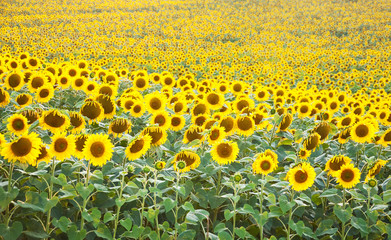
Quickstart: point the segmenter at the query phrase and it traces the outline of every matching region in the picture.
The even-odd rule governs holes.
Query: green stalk
[[[121,206],[117,206],[116,216],[115,221],[113,233],[113,239],[116,239],[116,235],[118,226],[120,212]],[[122,174],[120,190],[119,196],[119,200],[122,200],[123,189],[124,189],[123,185],[124,185],[125,174]],[[125,157],[123,160],[123,171],[125,171],[126,159]]]
[[[234,183],[234,198],[235,196],[233,203],[233,209],[234,213],[233,218],[233,223],[232,236],[232,240],[235,240],[235,234],[236,218],[236,201],[235,201],[237,194],[236,187],[236,183]]]
[[[53,183],[52,179],[54,178],[55,166],[55,157],[53,157],[52,160],[52,167],[50,183],[49,190],[49,200],[51,200],[53,196]],[[51,209],[48,210],[46,225],[46,232],[49,236],[50,234],[50,228],[51,220],[50,222],[51,214]]]
[[[341,239],[345,239],[345,223],[342,223],[342,228]],[[345,188],[343,190],[343,209],[345,210],[346,201]]]
[[[371,190],[369,185],[368,184],[368,188],[367,192],[368,196],[367,203],[367,210],[369,214],[370,206],[371,197],[370,190]],[[367,223],[368,228],[369,226],[369,218],[367,214],[366,218],[367,217],[366,221]],[[366,235],[366,240],[368,240],[369,236],[369,234]]]
[[[178,235],[176,224],[177,226],[178,220],[178,201],[179,199],[178,190],[176,190],[176,196],[175,200],[176,198],[175,214],[175,226],[174,224],[175,231],[175,235],[174,239],[177,239],[177,233]],[[180,176],[180,174],[178,170],[177,172],[177,181],[176,183],[177,189],[179,188]]]
[[[88,187],[89,180],[90,168],[90,161],[88,161],[87,170],[85,181],[85,187]],[[81,231],[84,227],[84,218],[82,214],[81,213],[81,220],[80,229]],[[87,199],[85,199],[84,198],[83,203],[82,213],[85,211],[87,203]]]
[[[8,175],[8,194],[11,190],[12,184],[12,178],[14,166],[14,162],[12,161],[10,164]],[[10,219],[10,215],[9,204],[6,208],[6,221],[7,221],[6,225],[8,228],[8,226]]]
[[[289,211],[288,227],[287,230],[287,240],[291,239],[290,236],[290,226],[289,224],[292,219],[292,214],[293,216],[292,212],[293,214],[292,207]],[[295,193],[293,189],[291,195],[291,199],[290,202],[294,201],[293,200],[294,194]]]
[[[145,195],[142,200],[141,210],[140,215],[140,224],[142,228],[143,225],[143,216],[145,203],[146,197]],[[146,173],[143,180],[143,187],[144,191],[146,190],[147,182],[147,173]],[[139,239],[141,240],[142,239],[141,235]]]
[[[260,200],[259,198],[260,204],[260,214],[262,220],[263,208],[263,194],[264,186],[264,182],[262,181],[261,184],[261,191],[259,196]],[[260,240],[263,240],[263,225],[261,221],[260,226]],[[264,177],[264,175],[262,175],[262,180],[266,179]]]
[[[158,218],[158,214],[157,213],[155,218],[156,226],[156,232],[158,236],[158,239],[160,240],[160,234]],[[154,200],[155,212],[159,211],[158,210],[157,205],[157,195],[155,191],[154,196]],[[154,184],[155,190],[157,187],[157,172],[158,174],[157,170],[155,170],[154,175],[155,179]]]

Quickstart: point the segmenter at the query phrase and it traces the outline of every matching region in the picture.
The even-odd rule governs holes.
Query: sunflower
[[[37,102],[44,103],[48,102],[54,95],[54,89],[52,85],[50,84],[46,84],[37,89],[36,96]]]
[[[213,110],[216,110],[222,107],[224,103],[225,100],[223,95],[215,92],[208,92],[205,97],[206,103],[207,103],[209,108]]]
[[[86,94],[92,96],[90,95],[95,95],[99,86],[100,85],[96,82],[94,81],[88,81],[84,86],[84,91]]]
[[[33,97],[29,94],[22,93],[17,96],[15,100],[18,105],[14,107],[16,107],[18,109],[23,108],[31,104],[32,102]]]
[[[207,120],[208,120],[209,116],[205,114],[201,114],[203,115],[197,115],[199,116],[192,117],[191,121],[193,122],[191,123],[197,126],[201,126],[202,127]]]
[[[52,142],[50,145],[49,149],[49,153],[53,156],[55,156],[58,160],[62,161],[68,158],[74,153],[75,149],[75,140],[73,135],[70,135],[66,136],[66,133],[57,133],[52,136]]]
[[[153,93],[147,94],[144,99],[144,101],[146,105],[147,110],[151,113],[153,113],[161,111],[165,109],[167,99],[166,101],[166,98],[164,96],[157,92],[155,92]]]
[[[359,143],[369,142],[373,141],[371,140],[375,135],[375,128],[372,124],[367,121],[363,120],[365,121],[360,121],[353,126],[352,127],[350,132],[352,140]]]
[[[381,144],[385,147],[387,147],[391,142],[391,129],[389,129],[383,133],[380,140],[380,144]]]
[[[351,129],[349,128],[346,129],[341,131],[338,135],[338,141],[341,145],[342,144],[346,143],[351,136],[350,131],[351,133]]]
[[[147,127],[142,131],[142,135],[147,135],[147,134],[152,137],[151,145],[153,146],[157,146],[161,145],[165,143],[167,139],[167,132],[159,127]]]
[[[322,141],[326,139],[329,134],[331,130],[331,127],[329,123],[325,121],[321,121],[314,129],[314,132],[318,133],[320,136],[320,141]]]
[[[311,154],[311,153],[312,152],[307,150],[303,148],[301,149],[300,149],[298,154],[300,159],[304,159],[304,160],[308,158]]]
[[[125,112],[131,111],[132,108],[136,100],[130,97],[121,97],[121,99],[120,104],[122,108],[123,108]]]
[[[112,119],[114,116],[116,112],[116,105],[113,99],[111,99],[108,95],[102,94],[101,94],[96,97],[96,101],[99,102],[102,107],[104,111],[103,112],[105,118],[108,119]]]
[[[174,87],[175,83],[176,85],[176,81],[173,76],[169,75],[165,75],[167,76],[163,76],[161,80],[162,85],[168,87],[172,87],[170,88]]]
[[[57,82],[62,89],[67,89],[71,84],[71,77],[67,76],[61,76],[58,80]]]
[[[10,100],[10,97],[8,92],[2,88],[0,86],[0,107],[3,107],[9,104]]]
[[[4,135],[1,133],[0,134],[0,151],[1,149],[4,145],[6,142]]]
[[[243,110],[247,108],[252,109],[253,109],[255,105],[253,100],[247,97],[243,97],[245,98],[238,98],[232,103],[233,109],[237,114],[240,114]]]
[[[205,114],[209,115],[210,110],[209,109],[208,105],[204,102],[203,103],[202,101],[198,103],[194,105],[194,106],[191,110],[192,117],[193,116],[197,116],[201,114]]]
[[[76,112],[69,112],[70,122],[70,123],[73,128],[71,130],[72,133],[77,133],[81,131],[85,128],[85,121],[83,117],[80,113]]]
[[[30,77],[30,79],[28,83],[28,87],[31,93],[32,92],[36,92],[38,89],[39,88],[43,86],[47,83],[48,83],[48,79],[47,78],[44,74],[40,73],[36,72],[38,73],[33,73]]]
[[[40,153],[40,149],[41,141],[37,133],[33,132],[29,134],[25,134],[21,136],[17,139],[12,142],[4,144],[1,150],[1,155],[9,161],[18,161],[22,163],[27,163],[33,166],[37,165],[36,164],[36,160]]]
[[[176,114],[181,114],[185,113],[188,109],[186,102],[185,103],[184,99],[179,99],[178,101],[173,104],[172,109]]]
[[[261,174],[266,175],[274,171],[278,166],[278,162],[274,161],[274,160],[272,157],[268,155],[260,154],[256,159],[253,164],[252,166],[253,172],[257,174]]]
[[[312,151],[317,148],[317,147],[320,143],[320,138],[321,138],[319,134],[315,132],[315,133],[310,134],[303,143],[304,148],[308,151]]]
[[[71,83],[72,85],[72,89],[77,90],[84,90],[86,84],[88,80],[86,78],[82,77],[77,77],[73,79]]]
[[[53,109],[52,110],[48,110],[43,112],[41,117],[40,120],[40,124],[43,129],[51,131],[53,133],[58,133],[66,131],[67,130],[70,124],[69,118],[64,114],[63,114],[57,110]]]
[[[204,136],[202,135],[203,129],[202,127],[198,126],[192,125],[185,131],[183,141],[185,143],[189,143],[197,139],[201,141],[203,140]]]
[[[298,113],[298,117],[301,118],[309,117],[311,113],[311,109],[312,111],[310,104],[306,102],[302,102],[298,107],[297,111]]]
[[[369,167],[368,173],[365,179],[365,183],[366,182],[370,179],[372,179],[379,173],[380,173],[381,168],[388,162],[384,160],[377,160],[373,165],[370,169]]]
[[[161,83],[162,75],[158,73],[153,73],[149,75],[149,79],[155,84],[159,84]]]
[[[338,123],[337,124],[338,128],[345,128],[351,126],[353,123],[354,125],[354,120],[355,120],[354,116],[350,115],[349,115],[342,117],[338,119]]]
[[[24,77],[23,73],[17,71],[13,71],[6,76],[4,82],[4,86],[8,89],[10,89],[14,91],[18,91],[23,87],[25,83],[23,79]]]
[[[286,113],[285,115],[284,113],[281,123],[279,124],[278,131],[278,132],[287,130],[290,125],[291,125],[293,118],[291,114],[290,113]]]
[[[20,113],[21,114],[25,117],[26,117],[29,125],[30,125],[36,121],[40,118],[40,111],[42,110],[33,110],[27,109],[29,110],[25,110]]]
[[[186,150],[184,150],[175,155],[175,156],[172,162],[170,163],[173,163],[174,170],[183,173],[183,172],[187,172],[198,167],[200,164],[200,158],[195,152]],[[182,161],[186,163],[186,167],[182,169],[178,169],[176,165],[178,164],[175,164],[179,162]]]
[[[239,150],[238,146],[236,142],[228,141],[222,141],[222,142],[214,144],[211,149],[211,151],[212,159],[218,163],[218,164],[223,165],[228,164],[232,162],[237,158],[239,151]]]
[[[8,130],[16,135],[21,135],[27,132],[28,130],[28,121],[26,117],[21,114],[13,114],[12,116],[8,118],[8,122],[7,127]]]
[[[309,163],[304,162],[292,168],[288,171],[287,176],[289,182],[292,187],[293,190],[298,191],[303,191],[307,189],[313,185],[315,180],[316,174],[315,170],[314,169]]]
[[[28,69],[31,69],[32,70],[40,68],[41,64],[39,59],[35,57],[28,56],[26,60],[27,65]]]
[[[111,159],[114,145],[113,145],[108,137],[108,135],[98,134],[90,134],[85,142],[85,144],[83,150],[83,154],[85,158],[86,159],[90,161],[92,165],[97,166],[103,166],[107,161]]]
[[[143,116],[143,114],[144,114],[146,110],[145,106],[142,101],[135,101],[131,109],[130,110],[130,115],[136,118]]]
[[[225,132],[223,127],[218,126],[214,126],[210,128],[210,131],[208,135],[208,143],[212,145],[222,141],[226,136],[226,132]]]
[[[130,132],[131,123],[129,120],[122,118],[118,118],[110,123],[108,133],[118,137],[120,135],[125,132]]]
[[[227,116],[220,120],[219,126],[222,127],[224,127],[224,131],[226,132],[227,136],[228,136],[234,133],[236,129],[236,122],[234,118],[230,116]]]
[[[171,126],[171,122],[170,117],[168,113],[169,112],[163,111],[158,111],[153,114],[151,118],[150,123],[152,125],[156,124],[164,130],[166,130]]]
[[[128,147],[127,147],[125,151],[127,158],[131,161],[135,160],[139,158],[147,152],[151,146],[152,141],[152,137],[148,134],[144,134],[146,135],[141,135],[130,143]]]
[[[328,174],[334,177],[337,177],[337,173],[341,168],[343,165],[351,163],[352,160],[349,157],[341,155],[340,155],[332,157],[330,160],[328,160],[325,166],[325,171],[328,171]]]
[[[265,101],[269,99],[270,95],[268,91],[264,89],[260,88],[260,89],[255,91],[254,93],[255,97],[256,100],[262,102],[260,101]]]
[[[71,154],[74,156],[79,159],[83,159],[84,158],[84,154],[83,152],[85,145],[86,140],[88,139],[88,135],[82,134],[75,137],[75,151]]]
[[[47,149],[46,145],[45,144],[41,144],[39,149],[40,153],[36,160],[37,164],[41,162],[44,162],[49,163],[51,161],[52,157],[48,150]]]
[[[251,117],[247,116],[239,116],[236,120],[236,131],[241,135],[245,136],[249,136],[253,134],[254,133],[255,125],[254,121]]]
[[[336,174],[337,182],[338,183],[344,188],[351,188],[355,186],[356,184],[360,182],[360,171],[357,167],[356,169],[353,164],[349,163],[349,164],[342,165],[340,169]]]
[[[133,81],[133,87],[137,90],[141,92],[142,91],[146,90],[149,86],[148,81],[148,77],[140,76],[138,77],[136,77]]]
[[[114,98],[117,94],[117,87],[109,84],[107,83],[103,84],[101,84],[98,89],[98,94],[103,94],[109,96],[110,98]]]
[[[95,121],[99,121],[103,119],[104,117],[104,110],[100,103],[96,101],[90,100],[84,103],[80,109],[80,112],[81,114],[89,119],[89,122]]]

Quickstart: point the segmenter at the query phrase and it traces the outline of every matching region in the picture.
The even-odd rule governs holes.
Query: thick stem
[[[53,196],[53,183],[52,179],[54,178],[55,166],[55,157],[53,157],[52,160],[52,167],[50,183],[49,190],[49,200],[51,200]],[[51,209],[48,210],[46,225],[46,232],[49,236],[50,234],[50,228],[51,220],[50,222],[51,214]]]
[[[342,226],[341,239],[345,240],[343,239],[345,239],[345,227],[346,227],[344,222],[343,221]],[[345,210],[346,201],[346,197],[345,188],[343,190],[343,209]]]
[[[292,218],[292,207],[289,211],[288,227],[287,230],[287,240],[291,239],[290,238],[290,227],[289,223],[291,222]],[[291,201],[292,203],[294,196],[294,192],[295,194],[294,190],[292,190],[291,197],[290,203]]]
[[[155,191],[154,195],[154,199],[155,213],[156,231],[157,235],[158,235],[158,239],[160,240],[160,234],[158,218],[158,214],[156,214],[157,211],[158,213],[157,202],[157,194]],[[159,172],[155,171],[154,174],[155,179],[154,184],[155,190],[157,187],[157,173]]]
[[[121,206],[118,206],[117,204],[117,208],[115,221],[113,233],[113,239],[116,239],[117,228],[118,226],[120,212]],[[125,174],[122,173],[121,183],[119,197],[120,202],[122,200],[122,196],[124,187],[123,185],[124,185]],[[123,170],[121,171],[125,171],[126,159],[125,157],[123,160]]]
[[[233,217],[233,221],[232,236],[232,240],[235,240],[235,235],[236,219],[236,198],[237,194],[236,187],[236,183],[234,183],[234,195],[233,210],[234,214]]]
[[[174,239],[177,239],[177,233],[178,235],[176,224],[177,226],[178,220],[178,202],[179,198],[178,191],[180,179],[180,174],[178,170],[177,172],[177,180],[176,185],[177,189],[176,194],[176,198],[175,215],[175,226],[174,224],[175,231],[175,235]]]
[[[85,181],[85,187],[88,187],[89,178],[90,170],[90,161],[88,161],[87,170]],[[85,211],[87,203],[87,199],[84,199],[83,202],[83,208],[81,209],[82,213]],[[84,227],[84,218],[82,214],[81,215],[81,220],[80,229],[81,231]]]
[[[12,176],[14,167],[14,163],[13,160],[10,164],[9,168],[8,177],[8,194],[11,190],[12,184]],[[10,219],[10,213],[9,204],[6,208],[6,222],[7,220],[6,226],[8,226]]]
[[[260,240],[263,240],[263,226],[262,222],[263,208],[263,195],[264,187],[264,183],[262,180],[261,185],[261,191],[259,196],[260,208],[260,214],[261,218],[260,227]],[[263,180],[265,179],[263,174],[262,179]]]

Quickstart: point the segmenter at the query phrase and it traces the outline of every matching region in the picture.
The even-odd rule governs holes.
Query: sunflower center
[[[238,128],[243,131],[246,131],[252,128],[252,123],[251,119],[247,117],[242,117],[244,118],[239,119],[237,123],[238,124]]]
[[[266,171],[270,169],[271,167],[271,163],[267,160],[265,160],[261,162],[260,166],[262,170]]]
[[[136,114],[137,113],[141,112],[141,106],[137,105],[133,108],[133,110]]]
[[[97,100],[102,106],[104,110],[104,114],[109,114],[113,112],[115,108],[114,104],[108,96],[104,95],[100,95]]]
[[[49,92],[50,93],[48,89],[43,89],[39,92],[39,96],[42,98],[45,98],[49,96]]]
[[[166,120],[164,116],[163,115],[160,115],[156,116],[156,117],[154,121],[156,125],[157,123],[159,126],[163,126],[166,122]]]
[[[142,150],[144,146],[144,140],[142,139],[137,139],[137,141],[136,139],[130,148],[129,152],[130,151],[132,153],[136,153]]]
[[[18,74],[12,74],[9,78],[9,85],[13,88],[18,87],[22,80],[21,78]]]
[[[369,132],[369,128],[365,125],[359,125],[356,129],[355,131],[357,136],[360,137],[365,137],[367,136]]]
[[[172,127],[173,126],[179,126],[181,122],[180,118],[176,117],[173,117],[171,120]]]
[[[152,139],[151,144],[155,144],[163,137],[163,133],[161,131],[155,130],[150,130],[152,131],[147,131],[147,132],[151,137]]]
[[[236,105],[239,111],[240,111],[245,108],[248,107],[249,107],[249,105],[248,101],[244,100],[240,100],[237,104],[238,105]]]
[[[182,111],[183,107],[183,104],[179,102],[180,103],[176,103],[174,107],[174,111],[177,113],[181,111]]]
[[[38,113],[32,110],[26,110],[20,113],[22,114],[22,115],[27,118],[28,122],[28,124],[31,124],[37,120],[38,120],[38,116],[39,117]]]
[[[13,130],[14,129],[18,131],[22,130],[22,128],[23,130],[25,126],[23,120],[21,119],[15,119],[12,123]]]
[[[70,121],[72,126],[76,128],[80,126],[82,124],[82,120],[80,116],[75,114],[76,115],[70,116]]]
[[[2,89],[0,89],[0,103],[4,102],[6,99],[6,98],[5,91],[4,93]]]
[[[213,140],[217,140],[219,138],[220,134],[219,130],[215,129],[216,130],[212,130],[210,134],[210,139]]]
[[[298,170],[295,174],[295,181],[299,183],[303,183],[308,179],[308,175],[305,171],[301,170]]]
[[[87,86],[87,90],[90,91],[94,90],[95,88],[96,87],[92,84],[91,84]]]
[[[76,149],[80,152],[82,152],[84,148],[85,143],[87,139],[87,136],[82,135],[78,137],[77,138],[75,142],[76,146]]]
[[[217,150],[218,155],[223,158],[227,158],[227,157],[231,156],[232,152],[233,151],[232,146],[231,146],[227,143],[222,143],[218,145]]]
[[[23,105],[27,103],[29,99],[27,95],[25,94],[21,94],[23,95],[19,95],[16,100],[19,105]]]
[[[309,110],[308,106],[305,105],[300,107],[300,112],[303,113],[307,113]]]
[[[242,88],[241,84],[234,84],[233,89],[235,92],[239,92],[243,89]]]
[[[79,78],[75,80],[75,86],[80,87],[83,85],[84,81],[83,79]]]
[[[31,84],[32,88],[37,89],[42,86],[44,85],[44,79],[40,77],[35,77],[37,78],[32,79]]]
[[[160,100],[157,98],[155,97],[151,99],[150,103],[150,107],[155,110],[156,110],[160,109],[162,104]]]
[[[29,63],[31,66],[36,66],[38,63],[36,59],[31,59],[30,58]]]
[[[346,117],[348,118],[344,118],[341,122],[341,125],[344,126],[349,126],[352,120],[350,117]]]
[[[52,127],[58,128],[59,127],[63,126],[63,125],[65,122],[65,117],[61,116],[53,111],[44,117],[44,122],[48,125]]]
[[[40,151],[40,153],[37,159],[38,160],[45,158],[48,154],[46,147],[42,146],[44,147],[41,146]]]
[[[21,138],[15,142],[11,144],[11,149],[14,155],[18,157],[22,157],[25,156],[31,152],[32,148],[32,144],[30,140],[25,138]]]
[[[215,105],[219,103],[219,96],[217,94],[213,93],[212,93],[208,95],[207,100],[211,105]]]
[[[351,182],[354,178],[354,172],[350,169],[346,169],[342,171],[341,175],[341,179],[345,182]]]
[[[95,142],[91,145],[90,149],[91,153],[94,157],[98,158],[104,155],[105,149],[105,147],[103,143],[99,142]]]
[[[60,81],[62,85],[63,83],[64,85],[68,83],[68,79],[66,77],[62,77]]]
[[[127,123],[125,120],[121,120],[113,122],[112,127],[113,128],[111,128],[114,133],[121,133],[125,132],[128,128],[128,124]]]
[[[173,80],[172,78],[168,77],[164,79],[165,86],[166,85],[168,85],[172,84]]]
[[[64,138],[60,138],[57,140],[56,141],[54,145],[54,150],[57,152],[61,152],[59,153],[66,151],[68,146],[68,141]]]
[[[336,171],[340,170],[341,166],[344,165],[345,161],[341,158],[335,158],[335,159],[331,161],[329,167],[330,165],[330,169],[334,170],[332,171]]]
[[[100,108],[98,103],[96,102],[88,102],[87,104],[82,107],[81,112],[82,115],[87,117],[91,119],[94,119],[98,117],[101,113],[101,108]]]
[[[145,80],[143,78],[139,78],[138,80],[137,78],[136,85],[138,88],[144,88],[146,84]]]
[[[199,104],[195,106],[193,110],[193,111],[194,116],[198,116],[197,115],[206,113],[207,107],[206,109],[206,105],[202,104]]]
[[[220,124],[220,126],[224,127],[225,128],[225,132],[229,132],[233,129],[234,125],[234,121],[233,123],[232,119],[228,118],[226,118],[222,120]]]
[[[202,137],[202,135],[196,130],[192,131],[187,131],[186,133],[186,137],[190,143],[191,142],[194,140],[203,138]]]
[[[105,86],[101,88],[100,87],[99,93],[102,94],[110,96],[112,96],[113,92],[113,91],[110,87],[106,86]]]
[[[265,92],[262,91],[257,94],[260,99],[264,98],[265,96]]]
[[[384,141],[386,142],[390,142],[391,140],[391,131],[387,133],[384,135]]]
[[[76,76],[77,72],[76,70],[72,69],[68,72],[70,74],[68,75],[72,77]]]

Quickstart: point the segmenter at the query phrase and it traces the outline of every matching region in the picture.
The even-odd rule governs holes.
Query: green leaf
[[[112,234],[111,232],[107,227],[105,224],[101,223],[98,226],[97,230],[94,230],[95,234],[99,237],[110,240],[114,238],[112,238]]]
[[[60,175],[56,177],[52,176],[51,179],[53,182],[53,183],[63,186],[67,185],[67,181],[66,177],[62,172]]]
[[[180,235],[179,233],[178,239],[189,240],[193,240],[195,238],[196,232],[195,230],[191,229],[192,230],[187,230],[183,232]]]
[[[85,187],[80,181],[78,184],[77,182],[76,189],[77,191],[84,200],[86,200],[93,191],[94,190],[94,186],[93,184],[89,184],[88,187]]]
[[[224,217],[226,221],[227,221],[233,217],[235,213],[232,211],[232,212],[228,209],[227,208],[224,212]]]
[[[349,206],[347,209],[343,209],[341,206],[337,205],[335,205],[333,211],[334,213],[342,223],[346,223],[352,216],[352,210]]]
[[[383,192],[383,200],[386,204],[387,203],[391,201],[391,190],[387,190]]]
[[[320,196],[321,198],[325,197],[326,198],[333,196],[336,196],[338,191],[337,189],[333,188],[332,189],[328,189],[323,192]]]
[[[365,220],[361,218],[358,218],[354,216],[351,219],[351,223],[353,227],[359,230],[361,234],[361,236],[365,236],[369,234],[369,229]]]
[[[291,208],[292,209],[295,204],[295,202],[288,202],[288,200],[285,195],[281,195],[279,198],[279,201],[280,207],[283,212],[284,213],[288,212]]]
[[[267,213],[266,211],[262,213],[262,216],[261,214],[259,220],[258,224],[261,226],[265,225],[269,217],[268,211]]]
[[[242,226],[243,227],[237,228],[235,228],[235,234],[241,238],[242,239],[244,239],[247,233],[246,229]]]
[[[30,231],[23,231],[24,234],[30,237],[36,238],[39,239],[43,239],[49,237],[49,235],[45,232],[42,230],[38,232]]]
[[[55,217],[53,220],[53,222],[52,220],[54,226],[58,228],[63,232],[66,233],[69,225],[71,223],[70,219],[66,218],[68,217],[62,216],[58,221]]]
[[[44,212],[47,212],[51,209],[56,206],[59,201],[58,197],[56,196],[54,197],[46,202],[46,203],[44,207]]]
[[[106,223],[110,221],[114,220],[114,217],[112,213],[110,212],[106,212],[104,216],[103,222]]]
[[[182,207],[184,210],[194,212],[195,210],[193,206],[190,202],[185,202],[183,206]]]
[[[165,198],[163,202],[164,207],[166,212],[168,212],[173,209],[176,205],[176,201],[173,200],[169,198]]]
[[[228,240],[232,239],[232,236],[226,231],[222,231],[218,233],[219,240]]]
[[[21,222],[15,221],[12,225],[11,227],[7,226],[4,224],[0,224],[0,236],[1,236],[6,240],[16,240],[21,234],[23,230],[23,226]]]
[[[316,236],[328,235],[332,235],[338,231],[338,229],[336,228],[332,228],[334,221],[331,219],[326,219],[322,221],[321,221],[318,227],[315,232]]]
[[[19,189],[15,188],[11,189],[11,191],[10,192],[6,192],[1,186],[0,188],[0,210],[7,208],[10,202],[14,200],[18,195],[19,191]]]
[[[243,207],[242,211],[244,212],[242,213],[255,214],[255,212],[252,206],[248,204],[245,204]]]
[[[128,231],[130,231],[130,230],[132,226],[132,220],[129,218],[124,219],[120,220],[120,224]]]
[[[264,198],[272,205],[276,205],[276,198],[274,194],[272,193],[271,193],[267,195],[268,196]]]
[[[156,216],[159,212],[158,208],[155,212],[155,210],[151,208],[149,208],[147,212],[144,212],[144,215],[150,223],[154,224],[155,218]]]
[[[216,225],[214,229],[214,233],[218,233],[226,229],[227,229],[224,223],[220,223]]]
[[[268,215],[271,218],[275,217],[279,217],[283,215],[284,214],[280,207],[276,206],[271,206],[269,207],[270,211]]]
[[[134,225],[129,237],[130,238],[134,238],[136,239],[140,237],[144,230],[144,227],[140,227],[136,225]]]
[[[122,207],[125,202],[126,202],[125,199],[121,199],[117,198],[115,201],[115,202],[118,207]]]

